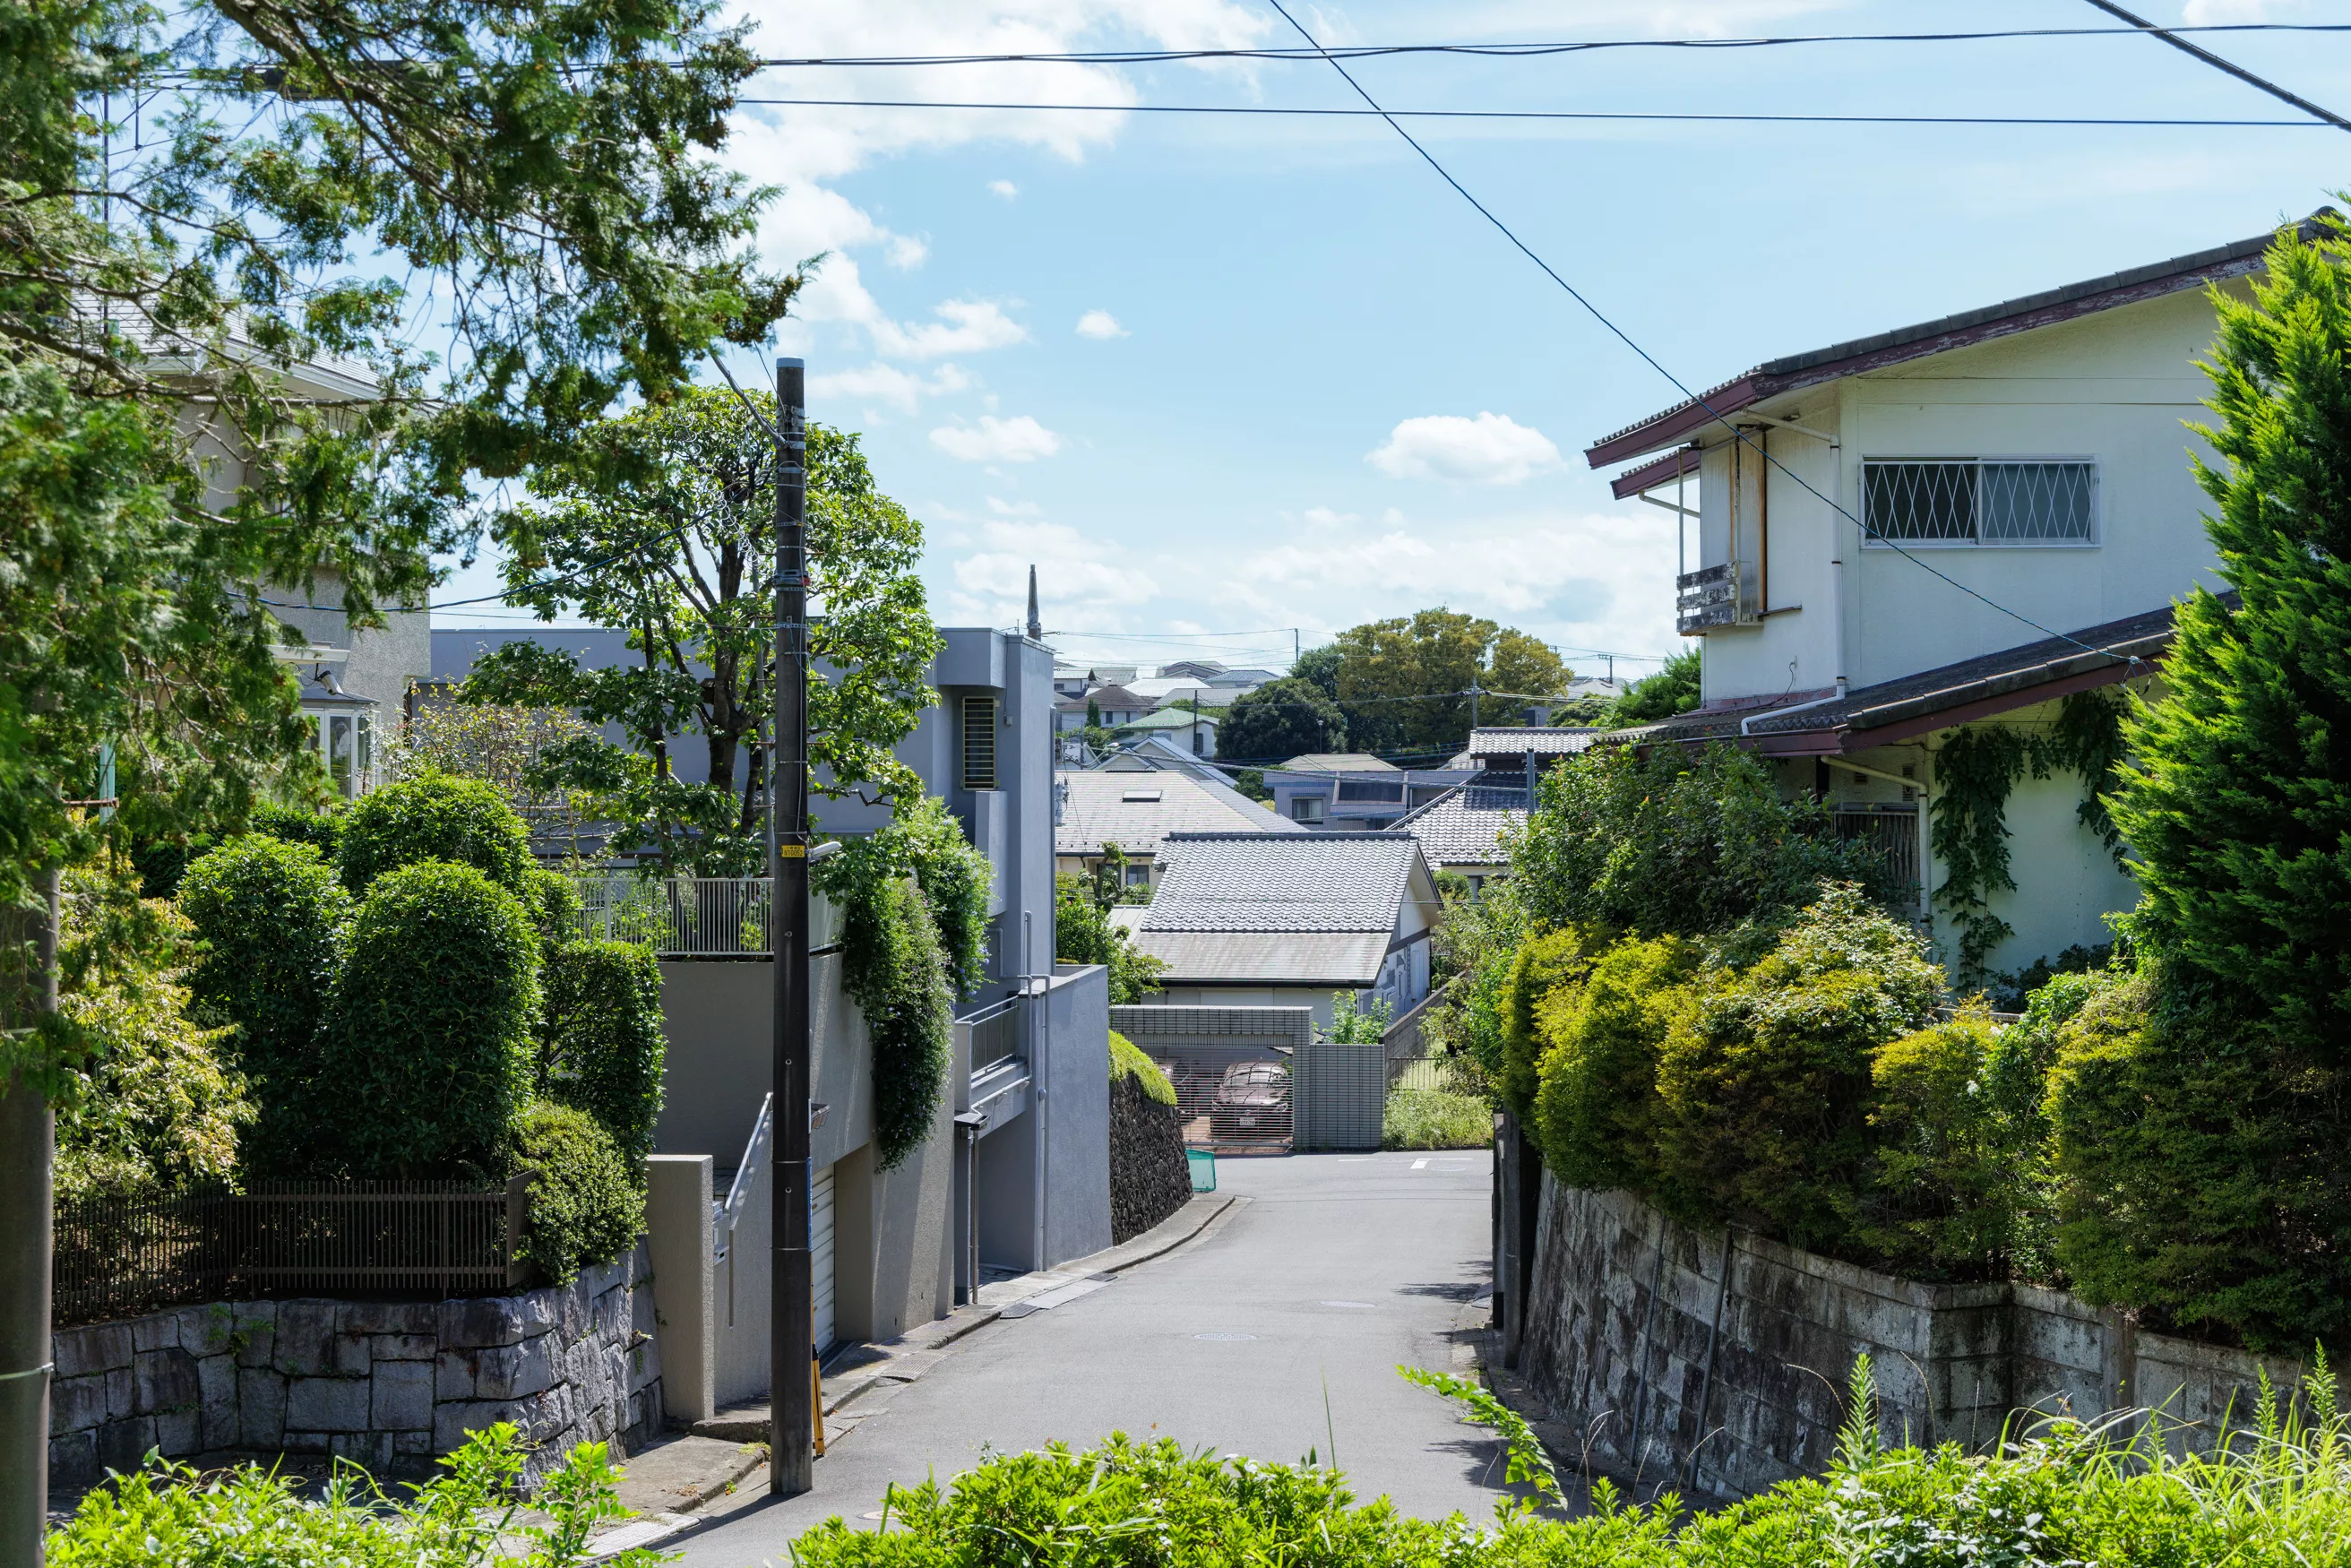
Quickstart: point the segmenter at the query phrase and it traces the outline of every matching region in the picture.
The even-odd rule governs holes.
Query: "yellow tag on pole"
[[[808,852],[806,846],[796,844],[782,844],[778,846],[777,852],[779,858],[791,859],[806,859]]]

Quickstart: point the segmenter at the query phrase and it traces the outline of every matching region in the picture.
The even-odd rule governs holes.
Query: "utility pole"
[[[46,1524],[49,1410],[54,1115],[46,1097],[28,1071],[0,1082],[0,1566],[35,1568],[43,1561]],[[53,865],[44,869],[36,976],[0,967],[0,1024],[22,1028],[36,1020],[15,1014],[19,1003],[28,1003],[37,1015],[58,1010],[57,946],[62,915],[58,869]],[[0,936],[18,936],[23,922],[16,911],[0,912]]]
[[[778,359],[776,382],[777,498],[776,532],[777,629],[775,749],[771,778],[771,927],[774,932],[775,1026],[770,1187],[772,1195],[770,1492],[777,1496],[797,1496],[811,1489],[815,1407],[810,1199],[810,1043],[807,684],[809,654],[805,561],[805,366],[800,359]]]

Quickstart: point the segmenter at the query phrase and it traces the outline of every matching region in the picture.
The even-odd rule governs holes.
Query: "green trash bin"
[[[1194,1148],[1186,1150],[1192,1191],[1196,1194],[1212,1192],[1217,1190],[1216,1159],[1212,1151]]]

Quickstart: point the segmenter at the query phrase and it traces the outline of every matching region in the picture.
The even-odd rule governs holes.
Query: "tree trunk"
[[[37,1568],[42,1560],[47,1501],[49,1397],[53,1113],[41,1090],[18,1076],[0,1089],[0,1568]],[[0,1027],[22,1028],[57,1009],[57,947],[60,915],[58,872],[51,867],[44,873],[45,909],[39,917],[37,977],[0,975]],[[22,937],[21,923],[0,919],[0,936]]]

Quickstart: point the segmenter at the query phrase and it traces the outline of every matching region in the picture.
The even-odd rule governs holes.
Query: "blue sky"
[[[727,157],[782,192],[760,238],[772,261],[830,252],[779,347],[809,361],[815,417],[862,433],[879,480],[927,525],[926,581],[942,624],[1013,623],[1033,560],[1055,643],[1078,657],[1270,664],[1361,621],[1445,602],[1559,643],[1581,674],[1603,664],[1573,650],[1670,653],[1673,536],[1665,513],[1613,501],[1581,448],[1679,395],[1495,234],[1378,120],[875,108],[746,107]],[[1687,382],[1709,385],[1764,359],[2231,240],[2309,211],[2351,183],[2351,135],[2334,130],[1415,122],[1430,150],[1569,279]],[[2294,118],[2294,110],[2147,37],[2095,37],[1709,50],[1630,49],[1512,60],[1407,56],[1354,68],[1393,108]],[[1596,0],[1583,4],[1353,5],[1295,9],[1324,43],[1525,42],[2111,25],[2095,8],[2066,0],[1983,0],[1961,9],[1914,0]],[[1295,44],[1262,0],[877,0],[819,7],[759,0],[762,53],[797,56]],[[1339,107],[1353,100],[1325,64],[788,68],[759,78],[756,96]],[[2351,113],[2351,34],[2217,34],[2201,42],[2320,102]],[[2346,0],[2148,0],[2137,8],[2166,23],[2351,23]],[[488,562],[454,575],[443,599],[496,587]]]

